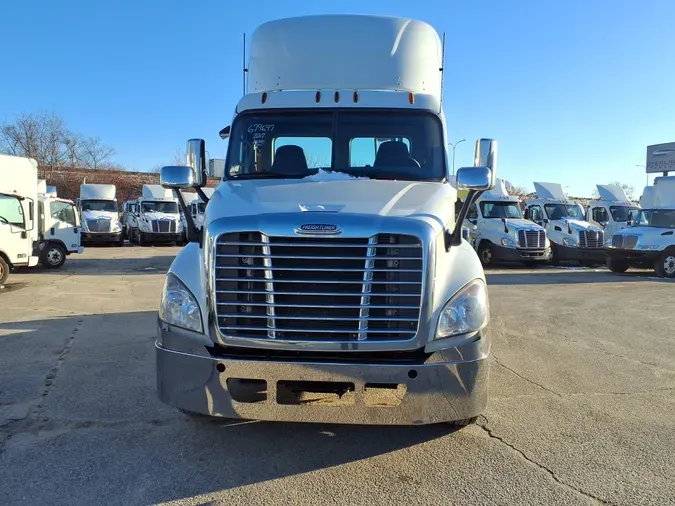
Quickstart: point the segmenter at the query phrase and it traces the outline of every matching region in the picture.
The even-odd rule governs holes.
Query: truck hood
[[[521,219],[507,219],[506,224],[509,229],[529,231],[542,231],[545,229],[537,224],[529,220]],[[503,223],[499,220],[495,219],[491,219],[490,222],[495,222],[499,226],[503,228]]]
[[[210,222],[219,218],[274,213],[300,213],[306,211],[374,215],[385,217],[407,217],[434,221],[445,227],[453,217],[456,192],[449,184],[431,182],[417,182],[362,179],[327,181],[304,180],[253,180],[221,183],[208,204],[206,220]]]
[[[173,220],[180,221],[180,215],[171,213],[153,212],[146,212],[142,214],[147,220]]]
[[[117,213],[114,212],[104,211],[82,210],[82,214],[83,218],[87,220],[112,220],[116,221],[119,219]]]
[[[555,220],[551,221],[551,224],[556,225],[562,228],[565,233],[567,230],[567,223],[568,221],[573,232],[578,232],[584,230],[599,231],[603,230],[585,221],[573,219],[565,219],[563,220]]]

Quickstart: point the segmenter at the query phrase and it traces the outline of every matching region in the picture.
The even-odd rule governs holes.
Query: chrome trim
[[[213,341],[223,345],[267,349],[334,351],[411,350],[422,347],[433,338],[434,328],[431,324],[434,277],[436,230],[433,226],[422,221],[398,217],[391,217],[338,214],[330,219],[343,231],[341,238],[363,239],[382,234],[412,235],[420,238],[422,255],[421,298],[417,332],[408,339],[395,340],[313,341],[306,341],[291,339],[267,339],[226,336],[219,330],[216,315],[216,286],[215,281],[217,253],[216,246],[219,235],[230,233],[256,231],[269,237],[293,237],[295,229],[308,222],[306,213],[282,213],[253,215],[239,217],[235,220],[225,217],[214,220],[205,227],[204,246],[204,256],[206,264],[204,284],[208,289],[207,306],[210,334]],[[293,291],[271,291],[267,288],[256,293],[268,295],[294,295]],[[328,246],[319,242],[304,245],[315,247]],[[362,291],[343,295],[363,297]],[[231,293],[244,293],[240,290],[227,290]],[[388,247],[374,244],[368,248]],[[260,257],[273,259],[272,255],[267,256],[263,253]],[[311,296],[313,292],[302,292]],[[387,294],[394,297],[401,294]],[[368,305],[369,309],[376,307]],[[331,251],[334,258],[335,252]]]
[[[295,234],[299,235],[310,236],[333,236],[342,234],[342,230],[335,225],[327,224],[302,224],[294,230]]]
[[[271,254],[269,237],[262,233],[261,239],[263,254],[263,264],[266,268],[264,273],[265,283],[266,299],[267,307],[266,311],[267,319],[267,325],[270,329],[267,334],[270,339],[276,339],[275,322],[275,309],[273,287],[273,275],[271,258]]]

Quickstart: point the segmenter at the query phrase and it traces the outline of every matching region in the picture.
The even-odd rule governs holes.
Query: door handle
[[[53,235],[55,235],[55,229],[53,226],[50,230],[50,234]]]

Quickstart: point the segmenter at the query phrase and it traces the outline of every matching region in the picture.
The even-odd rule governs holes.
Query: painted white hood
[[[324,210],[329,212],[415,218],[422,220],[432,220],[444,227],[452,218],[457,191],[448,184],[439,183],[361,179],[328,181],[292,180],[255,180],[224,182],[219,185],[208,205],[206,220],[210,222],[220,218],[275,213],[287,213]]]
[[[181,220],[179,214],[173,213],[151,212],[145,212],[141,215],[148,220],[174,220],[180,222]]]

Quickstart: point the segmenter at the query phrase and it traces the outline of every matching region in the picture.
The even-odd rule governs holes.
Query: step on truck
[[[617,232],[627,227],[629,222],[636,217],[640,207],[629,199],[622,187],[610,184],[606,185],[598,184],[596,186],[599,198],[588,202],[585,209],[585,221],[604,230],[604,237],[605,243],[611,242],[612,235]]]
[[[655,177],[654,185],[646,187],[641,200],[642,208],[638,212],[636,217],[629,223],[629,227],[616,232],[607,246],[607,266],[611,271],[619,273],[627,271],[630,267],[653,269],[659,277],[675,278],[675,176]]]
[[[577,202],[568,198],[560,184],[544,182],[533,182],[537,198],[526,200],[525,218],[530,220],[545,228],[551,244],[551,258],[550,262],[556,265],[564,261],[576,262],[586,266],[592,266],[605,263],[604,240],[604,230],[585,221],[583,207]]]
[[[158,243],[183,243],[183,219],[179,210],[178,200],[171,190],[165,188],[160,185],[147,184],[142,186],[142,195],[137,200],[126,203],[134,206],[135,212],[125,214],[125,225],[128,232],[130,241],[143,245]]]
[[[81,184],[80,189],[80,196],[78,202],[82,226],[82,243],[111,244],[122,247],[124,240],[116,195],[116,187],[112,184]]]
[[[549,260],[551,255],[550,243],[544,228],[523,217],[519,198],[508,194],[505,183],[497,177],[495,186],[492,190],[484,192],[470,208],[463,225],[468,231],[469,241],[477,252],[483,266],[488,267],[501,263],[522,263],[529,266],[540,264]]]
[[[65,262],[68,255],[83,253],[84,249],[81,243],[81,227],[78,212],[75,203],[71,200],[58,198],[56,186],[47,186],[45,180],[38,180],[38,202],[40,254],[40,262],[43,267],[50,269],[60,268]]]
[[[229,137],[224,177],[209,200],[201,189],[206,183],[205,144],[200,138],[188,141],[188,166],[162,167],[161,182],[176,193],[194,187],[206,204],[203,229],[198,232],[188,212],[189,241],[171,265],[162,290],[156,345],[158,398],[190,414],[249,419],[366,424],[469,424],[486,408],[490,345],[488,296],[484,273],[477,255],[455,224],[454,207],[458,192],[450,185],[445,116],[441,107],[442,45],[432,26],[416,20],[375,16],[327,15],[285,19],[262,24],[252,35],[247,91],[236,107],[232,124],[221,131],[221,137]],[[458,169],[457,187],[471,192],[457,222],[461,224],[472,201],[494,185],[496,142],[484,139],[477,142],[474,166]]]

